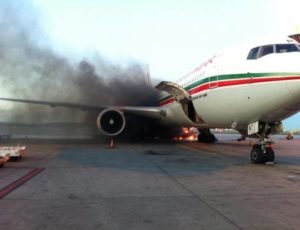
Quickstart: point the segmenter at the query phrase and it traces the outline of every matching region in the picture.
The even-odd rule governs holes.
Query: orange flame
[[[195,131],[195,127],[194,129],[192,128],[187,128],[183,127],[181,130],[181,135],[173,138],[173,140],[188,141],[196,141],[197,139],[198,134],[196,129],[196,133]]]

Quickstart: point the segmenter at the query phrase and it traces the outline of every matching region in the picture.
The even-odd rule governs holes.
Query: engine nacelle
[[[109,136],[115,136],[119,134],[124,130],[126,122],[123,112],[120,111],[116,109],[111,108],[107,108],[100,113],[97,118],[97,126],[100,131]]]

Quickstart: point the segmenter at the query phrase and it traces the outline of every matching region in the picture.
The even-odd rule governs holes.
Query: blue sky
[[[276,35],[288,35],[294,33],[300,24],[300,0],[250,0],[246,1],[238,0],[187,0],[183,1],[169,0],[79,0],[23,0],[33,3],[40,17],[39,23],[46,35],[51,47],[64,55],[80,59],[84,56],[89,56],[96,52],[112,60],[120,61],[135,60],[149,64],[150,71],[153,78],[168,80],[175,80],[192,68],[218,52],[237,43],[259,36]],[[300,115],[290,119],[286,123],[288,128],[300,128]]]

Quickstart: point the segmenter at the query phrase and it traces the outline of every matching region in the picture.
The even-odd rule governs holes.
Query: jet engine
[[[113,108],[107,108],[100,113],[97,118],[97,126],[100,131],[109,136],[115,136],[119,134],[124,130],[126,122],[123,112]]]

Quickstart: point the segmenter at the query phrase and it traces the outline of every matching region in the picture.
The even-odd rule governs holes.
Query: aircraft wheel
[[[255,145],[252,150],[250,155],[252,163],[259,164],[265,163],[264,162],[263,151],[259,145]]]
[[[217,141],[216,137],[212,134],[205,135],[203,134],[198,134],[198,142],[209,143],[213,143]]]
[[[10,159],[8,159],[12,162],[14,162],[18,161],[19,157],[10,157]]]
[[[274,152],[272,148],[268,147],[267,149],[266,147],[265,162],[274,162],[275,156]]]
[[[218,140],[217,139],[214,134],[210,134],[209,137],[209,143],[214,143]]]
[[[205,142],[204,138],[205,140],[205,136],[201,134],[198,134],[198,142]]]

